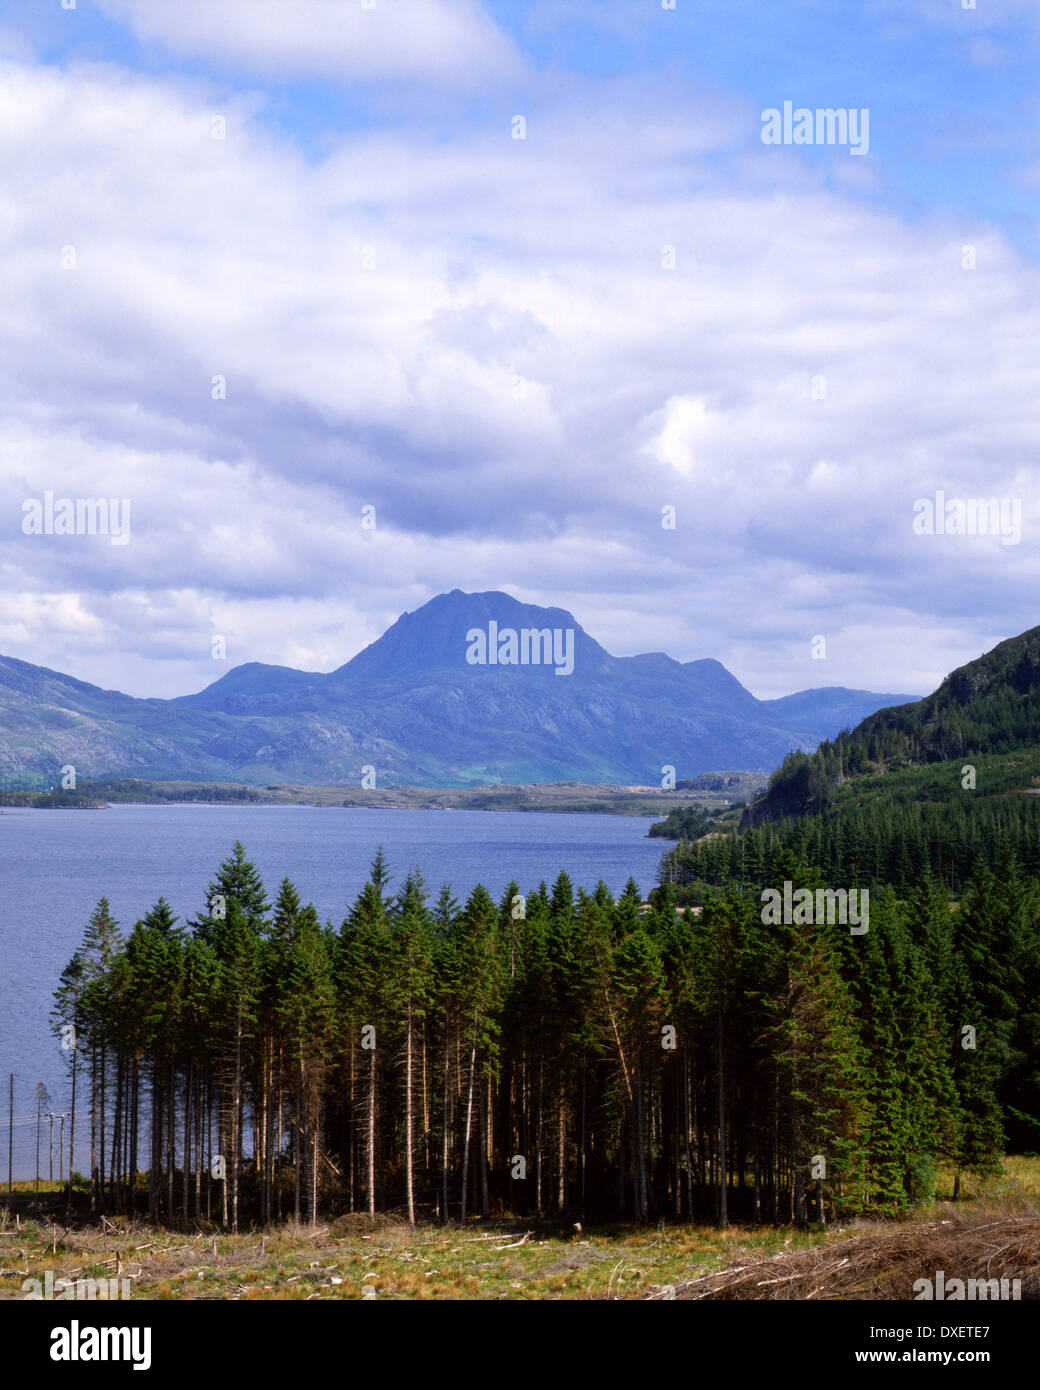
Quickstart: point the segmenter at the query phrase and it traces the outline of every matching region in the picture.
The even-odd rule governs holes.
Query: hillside
[[[710,826],[731,833],[677,846],[661,867],[689,901],[700,901],[705,885],[770,882],[785,862],[807,863],[828,882],[891,886],[899,893],[912,893],[929,874],[956,895],[966,890],[981,863],[989,872],[1002,872],[1010,856],[1030,875],[1040,875],[1040,667],[1040,628],[1033,628],[955,671],[925,699],[872,713],[849,732],[822,743],[814,753],[792,752],[770,779],[766,793],[745,810],[737,827],[722,820]],[[702,812],[672,812],[655,833],[690,839],[708,828]]]
[[[1027,785],[1034,774],[1032,761],[1006,760],[1008,755],[1035,749],[1040,741],[1040,630],[1039,626],[999,644],[992,651],[952,672],[929,697],[894,708],[882,709],[863,719],[851,732],[823,742],[813,754],[795,753],[774,773],[765,796],[748,809],[745,825],[774,821],[783,816],[827,809],[839,803],[850,807],[863,794],[879,793],[878,778],[902,771],[912,775],[898,783],[885,782],[886,799],[907,799],[912,787],[918,801],[946,800],[959,785],[953,774],[927,777],[923,770],[933,765],[968,760],[986,759],[986,777],[976,780],[976,792],[984,797]]]
[[[62,767],[71,763],[80,779],[113,777],[239,783],[360,784],[366,769],[373,769],[377,786],[457,786],[566,782],[659,786],[666,764],[686,779],[719,768],[766,773],[794,749],[810,750],[822,736],[902,696],[836,689],[809,691],[777,701],[759,701],[721,664],[711,658],[681,663],[661,653],[615,658],[585,632],[566,610],[523,604],[503,592],[465,594],[456,589],[399,618],[379,639],[332,673],[310,673],[256,662],[236,667],[197,694],[167,700],[139,699],[11,658],[0,658],[0,785],[55,787]],[[473,663],[472,631],[506,636],[545,632],[562,650],[530,647],[515,661]]]

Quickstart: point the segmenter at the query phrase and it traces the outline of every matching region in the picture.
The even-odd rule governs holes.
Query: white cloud
[[[349,134],[317,165],[263,128],[259,97],[218,107],[204,85],[82,65],[63,71],[6,63],[0,71],[0,249],[6,290],[0,309],[0,514],[19,521],[22,499],[42,492],[133,497],[134,541],[122,550],[80,538],[24,538],[15,524],[0,530],[4,592],[27,599],[0,624],[0,650],[141,693],[181,693],[214,678],[207,645],[215,621],[230,629],[232,657],[333,668],[438,589],[503,588],[571,608],[601,642],[621,653],[659,647],[682,659],[716,654],[762,694],[830,682],[905,689],[903,625],[914,608],[930,610],[944,670],[956,665],[949,613],[975,654],[1000,612],[1008,634],[1030,625],[1037,576],[1034,442],[1040,422],[1040,382],[1027,347],[1040,336],[1036,272],[991,227],[924,215],[913,225],[839,190],[794,150],[764,150],[728,169],[712,160],[754,117],[677,87],[651,93],[625,82],[556,99],[548,87],[533,95],[527,141],[510,139],[508,116],[440,143],[419,128]],[[910,531],[911,502],[941,486],[951,495],[1023,495],[1023,546],[928,545]],[[858,633],[821,671],[793,658],[826,623]],[[360,530],[361,505],[377,506],[376,536]],[[214,110],[228,114],[227,139],[210,138]],[[678,530],[661,531],[660,507],[677,506]],[[961,270],[963,243],[977,245],[978,270]],[[73,594],[73,608],[48,607],[41,596]],[[227,400],[210,398],[214,374],[227,377]],[[76,270],[61,269],[63,246],[76,247]],[[676,270],[662,268],[662,246],[675,246]],[[826,399],[812,399],[813,376],[826,377]]]
[[[480,85],[518,71],[520,59],[509,41],[484,13],[476,0],[378,0],[369,8],[354,0],[186,0],[94,0],[107,15],[129,24],[142,40],[156,41],[178,56],[205,56],[217,65],[280,80],[310,76],[354,82],[397,80]]]

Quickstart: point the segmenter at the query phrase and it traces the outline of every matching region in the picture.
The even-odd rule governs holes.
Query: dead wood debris
[[[1021,1280],[1020,1299],[1040,1299],[1040,1214],[1034,1213],[984,1218],[957,1215],[926,1225],[875,1226],[843,1240],[830,1241],[809,1249],[757,1259],[738,1253],[727,1266],[713,1273],[675,1285],[674,1300],[875,1300],[915,1298],[914,1282],[921,1279],[935,1280],[938,1270],[944,1271],[947,1290],[952,1279],[999,1280]],[[650,1299],[672,1299],[671,1290],[649,1294]]]

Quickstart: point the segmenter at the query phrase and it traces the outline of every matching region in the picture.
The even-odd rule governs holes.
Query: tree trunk
[[[446,1036],[443,1069],[442,1127],[442,1148],[441,1159],[442,1181],[442,1209],[441,1216],[444,1223],[449,1221],[449,1167],[450,1145],[450,1122],[451,1118],[449,1106],[451,1059],[451,1051]]]
[[[135,1212],[138,1168],[137,1166],[139,1122],[139,1072],[138,1061],[135,1054],[132,1062],[131,1105],[131,1123],[129,1129],[130,1215]]]
[[[473,1102],[473,1094],[476,1063],[477,1039],[477,1019],[475,1014],[473,1037],[470,1058],[469,1080],[465,1122],[461,1185],[460,1223],[464,1225],[466,1214],[469,1155]]]
[[[563,1214],[566,1202],[566,1101],[564,1083],[561,1076],[558,1084],[557,1105],[557,1177],[556,1208],[558,1216]]]
[[[368,1183],[368,1208],[371,1215],[376,1213],[375,1175],[376,1111],[376,1052],[374,1048],[370,1051],[370,1068],[368,1093],[367,1175]]]
[[[99,1190],[100,1202],[99,1211],[105,1211],[106,1183],[106,1085],[108,1058],[103,1040],[100,1051],[100,1161]]]
[[[95,1214],[99,1211],[97,1141],[97,1113],[98,1091],[97,1064],[97,1048],[91,1043],[91,1075],[90,1079],[91,1089],[90,1122],[91,1137],[90,1141],[91,1157],[91,1209]]]
[[[689,1060],[688,1047],[684,1047],[684,1146],[687,1192],[687,1218],[693,1220],[693,1177],[690,1144],[691,1120],[690,1097]]]
[[[109,1172],[111,1188],[111,1198],[117,1210],[121,1209],[122,1199],[122,1184],[121,1159],[123,1089],[124,1066],[122,1056],[117,1054],[116,1065],[116,1091],[114,1108],[112,1144]]]
[[[719,1155],[718,1188],[719,1192],[718,1217],[720,1226],[728,1226],[726,1135],[725,1062],[723,1036],[723,1018],[721,989],[717,1001],[717,1045],[718,1091]]]
[[[480,1160],[479,1164],[482,1216],[487,1217],[490,1213],[488,1183],[488,1143],[490,1127],[489,1106],[490,1078],[486,1086],[481,1087],[479,1119],[479,1148]]]
[[[304,1136],[303,1115],[304,1064],[301,1044],[298,1053],[298,1061],[294,1123],[295,1131],[294,1154],[295,1158],[294,1169],[294,1213],[296,1222],[300,1223],[301,1213],[301,1189],[302,1171],[306,1141]]]
[[[409,1224],[415,1226],[413,1154],[413,1107],[412,1086],[413,1050],[413,1024],[411,1004],[409,1002],[406,1029],[405,1088],[405,1159],[406,1201]]]
[[[171,1054],[167,1136],[167,1217],[171,1222],[174,1218],[175,1152],[175,1064]]]
[[[151,1150],[149,1184],[149,1215],[151,1223],[156,1225],[158,1218],[159,1144],[159,1135],[161,1131],[161,1114],[162,1110],[158,1061],[156,1057],[153,1061],[152,1072],[152,1099]]]
[[[182,1215],[185,1225],[189,1221],[190,1213],[191,1132],[191,1111],[193,1076],[193,1063],[189,1056],[185,1075],[184,1102],[183,1161],[182,1204]]]

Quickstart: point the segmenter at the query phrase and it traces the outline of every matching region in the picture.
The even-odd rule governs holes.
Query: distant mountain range
[[[502,592],[468,594],[456,589],[399,618],[383,636],[335,671],[325,674],[255,663],[238,666],[197,694],[173,699],[139,699],[11,658],[0,658],[0,776],[7,785],[58,785],[62,766],[72,764],[82,779],[111,776],[239,782],[356,783],[372,768],[378,785],[461,786],[495,783],[583,782],[658,785],[667,764],[683,779],[720,768],[768,772],[794,749],[808,750],[881,708],[914,700],[916,696],[825,687],[760,702],[715,659],[680,663],[661,653],[615,658],[589,636],[566,610],[526,605]]]

